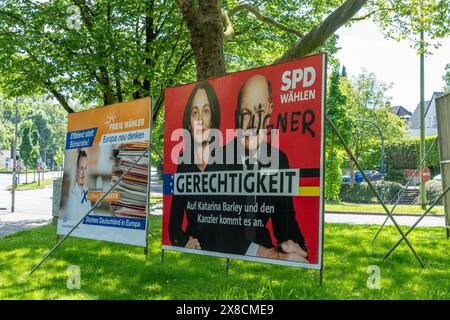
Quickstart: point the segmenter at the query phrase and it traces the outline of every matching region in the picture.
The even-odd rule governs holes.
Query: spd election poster
[[[57,233],[63,235],[67,234],[118,179],[139,157],[149,147],[150,131],[150,118],[151,102],[150,97],[133,101],[120,103],[74,113],[68,115],[68,122],[66,142],[65,161]],[[82,223],[71,234],[78,237],[115,242],[140,246],[146,246],[148,187],[148,155],[146,155],[130,170],[118,184],[91,213],[84,218]]]
[[[167,89],[165,93],[164,181],[162,249],[317,269],[321,267],[323,236],[322,232],[323,218],[322,198],[323,194],[323,171],[325,54],[320,54],[285,63],[234,73],[217,78]]]

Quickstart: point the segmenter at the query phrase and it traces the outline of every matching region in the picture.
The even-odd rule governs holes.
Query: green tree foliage
[[[373,110],[385,107],[388,102],[392,98],[386,96],[387,91],[392,88],[393,84],[386,84],[379,80],[374,73],[370,72],[363,68],[362,73],[361,73],[353,79],[352,84],[354,88],[358,93],[359,104],[361,105],[366,109]]]
[[[390,86],[378,80],[375,74],[363,70],[363,72],[350,80],[344,79],[342,82],[342,90],[347,98],[346,109],[349,117],[353,119],[355,126],[349,137],[349,144],[353,153],[364,169],[378,169],[381,161],[381,139],[380,134],[376,126],[380,128],[382,134],[385,141],[397,140],[403,137],[406,126],[404,121],[390,112],[390,97],[386,94]],[[349,168],[351,172],[354,168],[354,164],[349,160]]]
[[[6,119],[5,118],[3,114],[4,108],[3,110],[3,106],[0,102],[0,150],[10,150],[11,148],[11,142],[13,138],[13,130],[14,130],[10,122]]]
[[[56,165],[60,167],[64,164],[64,154],[61,148],[57,148],[54,158]]]
[[[53,140],[53,130],[50,124],[47,116],[43,110],[33,110],[29,116],[37,130],[38,135],[39,139],[38,143],[41,148],[40,153],[42,155],[45,153],[44,149],[48,148],[52,146]]]
[[[443,77],[443,80],[445,84],[445,87],[443,89],[444,92],[449,92],[450,90],[450,63],[446,65],[445,69],[445,73]]]
[[[332,9],[336,7],[338,1],[316,2],[315,7],[309,7],[309,1],[300,0],[280,1],[263,1],[255,0],[245,1],[230,0],[222,2],[222,12],[229,12],[234,33],[233,37],[224,42],[225,64],[227,72],[239,71],[245,69],[259,67],[270,64],[284,53],[298,41],[300,35],[305,34],[315,26],[320,23],[323,18],[323,14],[330,13]],[[329,58],[334,61],[333,55],[337,52],[337,36],[333,35],[322,46],[318,46],[312,53],[317,53],[324,50],[329,54]],[[264,20],[258,19],[252,11],[264,16]],[[247,8],[253,8],[250,12]]]
[[[341,82],[340,67],[338,63],[335,67],[330,77],[329,84],[329,90],[327,98],[327,105],[326,109],[327,117],[333,121],[336,126],[343,136],[347,142],[353,129],[353,120],[349,117],[346,109],[347,103],[347,97],[343,94],[341,86]],[[331,128],[327,128],[327,144],[332,150],[336,144],[336,140],[337,138]]]
[[[450,25],[447,20],[450,15],[450,2],[447,0],[407,0],[401,1],[379,0],[373,0],[367,2],[365,9],[367,13],[364,17],[372,17],[374,21],[378,24],[386,37],[392,38],[398,40],[409,40],[412,46],[419,50],[420,48],[420,33],[422,29],[425,33],[426,37],[424,47],[424,51],[429,51],[429,47],[438,47],[440,44],[439,39],[443,39],[450,34]]]
[[[341,91],[341,82],[340,67],[338,63],[331,75],[329,83],[329,90],[327,98],[327,117],[333,121],[338,129],[341,133],[346,141],[349,139],[351,133],[353,120],[347,114],[345,109],[347,100]],[[339,142],[338,138],[335,133],[331,130],[331,127],[327,127],[326,135],[326,146],[325,195],[328,200],[337,200],[339,196],[339,192],[342,179],[342,158],[343,148]]]
[[[401,169],[415,169],[418,167],[420,160],[420,138],[406,138],[404,139],[392,139],[386,143],[386,158],[388,169],[400,170]],[[437,141],[428,155],[426,162],[427,166],[436,171],[439,171],[440,163],[439,142]],[[437,137],[426,137],[425,142],[425,148],[427,152]]]
[[[40,148],[39,153],[43,160],[47,160],[47,164],[51,164],[58,148],[65,149],[66,125],[66,119],[67,113],[61,108],[48,96],[33,96],[19,99],[18,107],[19,113],[19,127],[21,122],[28,120],[32,122],[34,127],[39,132],[39,144]],[[0,149],[12,149],[13,137],[15,121],[15,113],[14,100],[10,99],[2,99],[0,102],[0,133],[4,132],[0,137]],[[19,137],[19,145],[20,143],[20,135]]]
[[[21,134],[21,142],[19,146],[20,157],[24,163],[27,168],[32,168],[35,166],[37,158],[36,157],[34,145],[33,145],[31,133],[33,129],[33,125],[31,121],[27,121],[22,123],[20,130]]]
[[[13,104],[11,100],[5,99],[0,95],[0,150],[12,150],[12,144],[14,133],[14,128],[12,120],[12,116]]]
[[[325,1],[307,0],[268,1],[250,0],[167,1],[163,0],[99,0],[95,1],[73,0],[0,0],[0,87],[9,97],[45,93],[52,94],[69,113],[77,106],[85,107],[129,100],[150,95],[155,99],[154,112],[157,116],[162,108],[165,88],[194,80],[195,76],[204,78],[221,75],[228,72],[284,61],[320,51],[326,51],[332,55],[336,50],[336,38],[333,33],[343,25],[372,18],[389,37],[402,38],[424,29],[431,41],[449,34],[448,19],[450,8],[448,0],[408,0],[404,1],[370,0]],[[412,43],[417,44],[417,40],[412,38]]]
[[[325,179],[325,196],[327,200],[332,200],[334,201],[339,200],[339,195],[341,186],[342,178],[342,170],[343,158],[339,151],[335,150],[334,152],[327,151],[326,154]]]
[[[174,1],[138,0],[81,1],[57,0],[39,1],[17,0],[0,0],[0,86],[7,95],[14,96],[47,93],[52,94],[67,111],[72,111],[74,103],[83,106],[109,104],[151,95],[155,98],[157,113],[162,106],[164,88],[192,80],[193,68],[193,56],[187,31]]]
[[[363,183],[353,185],[352,187],[350,183],[343,183],[339,195],[341,200],[348,202],[357,203],[374,203],[378,201],[374,194],[366,182],[361,182]],[[397,182],[385,181],[384,185],[385,195],[385,199],[388,200],[394,199],[394,198],[403,187],[403,185]],[[382,186],[381,182],[378,181],[373,183],[373,185],[379,194],[381,194]]]
[[[159,117],[154,123],[154,127],[152,131],[152,144],[156,151],[151,153],[152,159],[152,166],[156,168],[158,176],[162,179],[163,167],[163,159],[159,155],[163,156],[164,152],[163,148],[164,144],[164,109]]]

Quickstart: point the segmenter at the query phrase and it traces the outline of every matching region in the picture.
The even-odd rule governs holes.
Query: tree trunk
[[[100,75],[98,78],[103,91],[104,99],[104,105],[108,105],[114,103],[114,95],[111,87],[111,83],[109,75],[109,71],[105,65],[102,65],[98,67],[100,71]]]
[[[155,61],[150,58],[150,49],[152,41],[156,38],[156,33],[154,27],[154,17],[153,19],[154,11],[154,1],[150,1],[148,12],[145,19],[146,27],[146,32],[145,51],[146,55],[145,60],[145,67],[148,72],[146,72],[143,84],[144,91],[143,96],[151,96],[151,86],[150,71],[155,64]]]
[[[203,80],[208,78],[221,76],[225,74],[224,44],[224,38],[222,21],[221,4],[221,0],[209,0],[199,1],[197,5],[191,3],[193,1],[183,0],[177,0],[187,26],[190,32],[191,38],[191,46],[194,52],[195,56],[197,71],[197,76],[198,80]]]
[[[347,22],[366,4],[368,0],[348,0],[344,3],[327,17],[321,24],[309,32],[295,44],[285,52],[282,56],[275,60],[275,63],[284,62],[305,56],[313,52],[317,48],[323,45],[327,39],[331,36],[342,26]]]
[[[353,163],[352,159],[349,159],[349,163],[350,177],[350,186],[353,188],[355,184],[355,169],[354,171],[355,166],[354,161]]]
[[[65,98],[63,94],[56,90],[52,83],[49,81],[45,81],[47,82],[44,82],[45,87],[46,87],[58,101],[63,108],[69,113],[73,113],[74,111],[69,105],[66,98]]]

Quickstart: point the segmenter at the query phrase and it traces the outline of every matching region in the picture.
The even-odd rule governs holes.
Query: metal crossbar
[[[337,135],[347,153],[360,171],[362,175],[364,180],[367,182],[369,187],[376,197],[389,217],[392,221],[395,227],[405,241],[412,252],[421,266],[424,268],[426,267],[410,242],[406,237],[406,236],[392,215],[390,211],[382,200],[380,196],[367,176],[364,172],[361,166],[351,151],[346,142],[332,120],[325,116],[326,120],[328,121],[330,125],[333,130]]]
[[[41,266],[58,247],[65,241],[80,224],[84,221],[85,217],[95,209],[104,199],[118,184],[130,170],[134,168],[139,161],[148,153],[152,146],[149,146],[135,161],[119,178],[110,188],[91,208],[81,219],[66,235],[58,241],[55,245],[42,259],[29,273],[30,275]]]
[[[408,230],[405,234],[406,236],[411,232],[414,230],[414,229],[422,220],[432,209],[447,193],[450,189],[449,185],[445,190],[433,203],[419,218]],[[383,258],[383,261],[387,259],[390,255],[398,246],[402,241],[403,239],[402,237],[389,251]]]
[[[401,193],[398,197],[396,202],[391,210],[390,211],[392,215],[394,211],[399,203],[400,200],[402,196],[407,189],[415,178],[415,176],[420,169],[430,153],[435,144],[437,140],[436,138],[432,143],[425,155],[424,157],[410,179],[405,187],[401,192]],[[375,241],[385,225],[389,219],[389,215],[380,227],[376,234],[375,235],[372,241],[373,242]]]

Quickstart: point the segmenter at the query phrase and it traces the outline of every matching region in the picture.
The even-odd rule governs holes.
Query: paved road
[[[51,222],[52,218],[52,186],[42,189],[23,191],[16,191],[15,212],[11,214],[11,192],[4,189],[12,183],[12,174],[0,174],[0,238],[18,231],[45,225]],[[44,177],[47,179],[51,177],[57,177],[59,173],[46,173]],[[28,175],[28,182],[33,181],[33,175],[32,173]],[[25,175],[21,173],[20,182],[25,182]]]
[[[52,218],[52,186],[42,189],[16,192],[16,213],[9,213],[11,202],[11,193],[5,190],[6,186],[11,185],[12,175],[0,174],[0,238],[12,233],[22,230],[47,224],[51,222]],[[326,214],[325,219],[326,222],[337,223],[368,225],[379,225],[385,220],[385,216],[377,215],[347,214]],[[441,227],[445,226],[444,217],[428,216],[418,225],[429,227]],[[401,225],[406,226],[410,226],[415,223],[418,217],[406,216],[396,216],[396,221]],[[151,193],[162,193],[162,186],[157,182],[156,175],[156,171],[152,171],[152,176]],[[158,214],[162,214],[161,208],[157,208],[154,213]],[[30,174],[28,179],[32,180],[32,174]],[[20,181],[24,181],[23,174]],[[393,224],[389,220],[388,225]],[[1,209],[6,207],[6,211]],[[51,176],[47,173],[47,177]]]
[[[49,186],[44,189],[21,191],[16,191],[15,212],[11,214],[11,192],[4,189],[12,183],[12,174],[0,174],[0,238],[12,233],[30,228],[41,226],[50,223],[52,219],[52,203],[53,187]],[[152,170],[152,174],[151,193],[162,194],[162,186],[157,181],[156,170]],[[57,177],[59,173],[46,173],[45,178]],[[28,181],[33,181],[33,174],[28,174]],[[20,179],[20,183],[25,181],[25,175],[23,174]]]
[[[4,237],[8,235],[19,231],[41,226],[51,223],[52,219],[51,213],[49,214],[27,213],[21,213],[17,212],[11,213],[0,213],[0,238]]]
[[[17,212],[35,214],[51,214],[52,204],[52,186],[47,187],[49,188],[24,191],[16,191],[15,211]],[[4,189],[12,184],[12,174],[0,174],[0,214],[6,210],[11,211],[11,192]],[[57,177],[58,173],[46,173],[45,178],[47,179],[51,177]],[[28,182],[33,181],[33,174],[28,174]],[[21,175],[20,181],[25,182],[25,175]]]
[[[328,212],[325,216],[325,221],[331,223],[359,224],[360,225],[381,225],[385,220],[387,216],[381,215],[374,215],[352,214],[328,214]],[[444,216],[427,216],[419,223],[418,227],[445,227],[445,220]],[[419,216],[409,216],[399,215],[394,217],[398,224],[404,226],[411,226],[418,220]],[[386,225],[394,225],[390,219]]]

